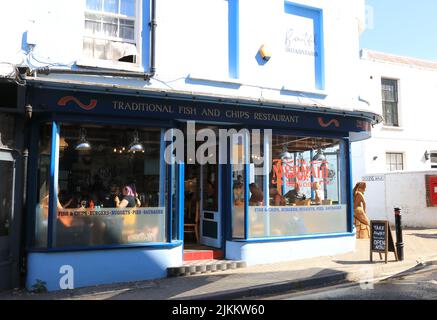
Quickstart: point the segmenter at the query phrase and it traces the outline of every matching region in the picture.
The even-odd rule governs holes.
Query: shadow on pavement
[[[121,293],[110,298],[111,300],[140,299],[201,300],[227,300],[281,293],[318,287],[328,285],[332,285],[347,281],[347,274],[349,273],[331,269],[312,268],[306,270],[286,272],[288,271],[253,274],[210,275],[206,276],[185,277],[182,284],[180,278],[161,284],[161,293],[155,290],[135,291]],[[177,286],[178,283],[183,285]],[[164,285],[168,288],[162,287]]]
[[[411,235],[414,236],[427,239],[437,239],[437,234],[421,234],[415,233]]]

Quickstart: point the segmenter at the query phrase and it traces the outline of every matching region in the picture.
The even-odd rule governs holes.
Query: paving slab
[[[237,269],[229,268],[225,271],[204,274],[200,273],[191,276],[167,278],[163,279],[92,287],[41,294],[34,294],[21,290],[17,290],[0,293],[0,299],[70,299],[91,300],[114,299],[131,300],[173,300],[233,299],[283,292],[289,290],[303,289],[318,286],[327,286],[346,281],[354,282],[367,281],[387,277],[405,272],[413,272],[419,270],[426,261],[437,261],[437,229],[409,229],[404,231],[404,252],[405,260],[396,262],[391,252],[389,256],[389,263],[385,264],[376,254],[374,263],[370,262],[369,240],[357,240],[355,251],[340,255],[322,257],[271,264],[252,266]]]

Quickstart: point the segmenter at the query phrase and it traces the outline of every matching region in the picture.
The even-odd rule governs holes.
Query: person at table
[[[122,190],[122,193],[123,197],[121,201],[120,200],[118,196],[115,199],[116,208],[133,208],[137,206],[137,203],[135,194],[131,187],[127,185],[125,185]]]
[[[249,206],[263,206],[264,198],[263,192],[261,190],[256,183],[252,183],[249,185],[249,189],[251,193],[251,196],[249,200]]]
[[[104,196],[102,202],[103,207],[106,208],[115,208],[117,207],[116,198],[118,198],[120,193],[119,187],[118,187],[116,183],[111,183],[110,186],[109,190]]]
[[[306,196],[305,194],[301,192],[299,183],[295,183],[295,188],[287,192],[284,197],[287,199],[290,204],[294,203],[298,201],[306,200]]]
[[[237,182],[234,183],[233,188],[233,198],[234,206],[243,206],[244,204],[244,195],[243,184],[237,181]]]

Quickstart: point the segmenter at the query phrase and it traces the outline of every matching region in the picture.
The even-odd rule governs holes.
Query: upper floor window
[[[137,47],[137,30],[136,26],[138,21],[137,14],[137,0],[86,0],[85,23],[85,32],[83,44],[84,55],[89,58],[137,63],[138,52]]]
[[[401,153],[386,153],[386,163],[387,171],[399,171],[404,170],[404,163],[403,154]]]
[[[437,169],[437,151],[431,151],[430,155],[431,165],[431,169]]]
[[[398,85],[397,80],[387,79],[382,79],[382,102],[384,118],[384,124],[388,126],[392,126],[399,127],[398,110]]]

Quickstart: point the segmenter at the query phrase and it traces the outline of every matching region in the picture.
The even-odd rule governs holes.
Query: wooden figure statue
[[[364,197],[364,193],[366,189],[366,182],[360,182],[356,184],[353,190],[354,212],[354,222],[356,229],[356,235],[357,239],[370,239],[370,222],[366,214],[366,203]]]

